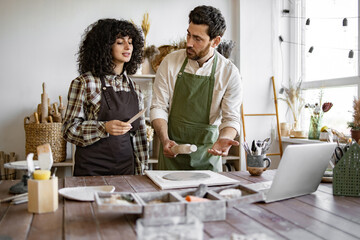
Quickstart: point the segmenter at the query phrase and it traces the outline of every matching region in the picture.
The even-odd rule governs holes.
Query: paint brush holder
[[[34,213],[44,213],[53,212],[58,209],[58,177],[53,177],[48,180],[40,180],[28,179],[28,211]]]

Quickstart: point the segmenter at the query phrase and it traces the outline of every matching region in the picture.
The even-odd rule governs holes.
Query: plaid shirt
[[[105,122],[101,121],[97,121],[98,115],[100,109],[101,89],[101,83],[100,78],[93,76],[89,71],[73,80],[70,86],[68,97],[68,103],[62,130],[63,132],[63,136],[65,140],[78,146],[88,146],[100,140],[100,139],[109,137],[109,134],[105,130]],[[145,120],[143,116],[140,119],[140,124],[139,128],[131,137],[133,143],[135,159],[135,174],[143,174],[143,169],[147,169],[148,163],[148,150],[146,130]],[[143,95],[140,90],[139,86],[124,73],[123,75],[109,75],[105,76],[105,86],[112,86],[115,92],[120,91],[131,91],[129,84],[131,82],[138,97],[140,107],[140,110],[143,109],[144,103]]]

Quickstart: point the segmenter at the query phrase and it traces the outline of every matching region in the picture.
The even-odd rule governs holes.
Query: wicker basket
[[[26,156],[30,153],[34,153],[34,159],[38,159],[37,154],[37,146],[48,143],[50,144],[53,156],[53,162],[60,162],[65,161],[66,157],[66,141],[63,139],[61,130],[62,126],[62,123],[43,123],[39,124],[33,123],[28,123],[27,124],[25,120],[24,125],[26,137]]]
[[[353,144],[336,165],[333,171],[333,194],[335,195],[360,197],[360,147],[358,143]]]

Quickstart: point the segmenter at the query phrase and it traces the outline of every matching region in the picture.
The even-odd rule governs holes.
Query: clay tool
[[[200,184],[196,191],[194,192],[194,196],[202,198],[205,196],[208,190],[207,186],[204,184]]]
[[[43,88],[43,93],[41,95],[41,123],[45,123],[47,122],[48,114],[48,94],[46,92],[46,85],[44,82],[42,86]]]
[[[142,110],[131,118],[131,119],[126,122],[131,124],[132,123],[143,114],[146,110],[146,108],[145,108]]]
[[[39,166],[41,170],[50,170],[52,166],[53,162],[53,158],[51,150],[50,144],[44,144],[37,147],[37,152],[38,156]]]
[[[172,147],[171,146],[171,150],[175,155],[180,154],[189,154],[193,152],[195,152],[197,151],[197,147],[196,145],[186,144],[179,144],[181,145],[176,145]]]
[[[0,200],[0,203],[10,201],[18,198],[27,197],[28,195],[28,193],[24,193],[22,194],[17,194],[17,195],[6,198]]]

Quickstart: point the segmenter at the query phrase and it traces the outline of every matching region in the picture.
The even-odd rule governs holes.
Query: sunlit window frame
[[[343,78],[325,79],[307,82],[303,81],[301,86],[302,90],[314,89],[318,89],[332,87],[342,87],[352,85],[357,85],[357,97],[360,97],[360,76],[345,77]],[[304,35],[305,27],[304,28],[306,19],[304,18],[305,1],[301,0],[295,2],[294,7],[295,16],[302,16],[296,19],[299,20],[293,21],[291,28],[295,30],[290,32],[294,42],[305,42],[305,33]],[[300,79],[304,71],[306,54],[307,50],[306,46],[302,44],[298,44],[297,46],[292,49],[294,58],[291,59],[290,70],[290,74],[293,76],[292,79]],[[360,17],[360,0],[358,0],[358,12]],[[360,73],[360,57],[358,57],[358,65],[359,69],[358,74]],[[360,46],[360,35],[358,33],[358,49]],[[358,18],[359,23],[358,26],[358,32],[360,33],[360,22],[360,18]]]

